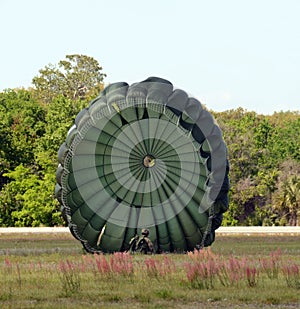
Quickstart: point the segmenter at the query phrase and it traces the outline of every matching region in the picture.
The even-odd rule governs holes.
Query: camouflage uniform
[[[145,254],[150,254],[154,253],[154,247],[151,241],[147,236],[149,235],[149,230],[145,229],[143,229],[142,232],[142,236],[139,236],[137,235],[131,239],[130,244],[129,242],[130,248],[130,252],[137,252]]]

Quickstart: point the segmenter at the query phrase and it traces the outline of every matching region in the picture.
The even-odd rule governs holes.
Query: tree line
[[[26,89],[7,89],[0,93],[0,226],[50,226],[65,225],[58,203],[54,197],[54,188],[56,181],[57,153],[77,115],[103,88],[106,75],[97,60],[91,57],[76,54],[68,56],[56,65],[46,65],[32,81],[33,87]],[[211,111],[222,130],[227,147],[230,165],[230,207],[224,216],[223,225],[298,225],[300,214],[300,116],[299,111],[278,112],[271,115],[262,115],[239,108],[219,113]]]

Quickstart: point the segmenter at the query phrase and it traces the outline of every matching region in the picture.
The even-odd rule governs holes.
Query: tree
[[[273,196],[273,206],[274,210],[278,213],[281,219],[281,224],[287,224],[293,226],[298,225],[298,220],[300,213],[300,165],[296,160],[289,159],[284,162],[281,166],[280,176],[278,178],[277,186],[277,190]]]
[[[42,165],[43,170],[46,167],[39,161],[44,155],[47,160],[51,158],[54,164],[57,165],[57,152],[60,146],[64,141],[66,137],[68,131],[73,124],[76,116],[83,107],[88,104],[84,101],[77,101],[71,100],[62,96],[58,96],[52,100],[51,104],[47,105],[47,113],[45,117],[45,131],[44,135],[40,138],[35,149],[36,153],[36,157],[37,163]]]
[[[0,226],[49,226],[62,225],[63,223],[58,203],[54,198],[53,190],[54,191],[55,173],[42,175],[37,171],[33,170],[32,168],[26,167],[21,164],[11,172],[5,174],[11,181],[5,185],[0,194],[0,210],[1,214],[0,221]]]
[[[299,203],[293,202],[296,198],[297,190],[296,180],[290,180],[290,170],[297,171],[296,167],[300,160],[299,152],[300,146],[300,121],[299,112],[276,113],[272,116],[260,115],[240,109],[217,113],[215,116],[222,129],[229,153],[231,186],[229,211],[224,216],[226,225],[238,224],[255,225],[274,225],[295,224],[297,212],[299,216]],[[290,165],[288,158],[292,159],[294,163]],[[284,161],[287,166],[295,166],[291,168],[284,167]]]
[[[21,94],[13,91],[4,95],[5,100],[0,101],[0,135],[4,137],[2,147],[0,146],[2,168],[0,175],[0,214],[0,226],[50,226],[63,224],[59,202],[54,198],[55,180],[55,174],[57,166],[57,152],[60,146],[65,139],[68,130],[74,122],[75,117],[87,102],[71,100],[62,96],[56,98],[41,111],[41,104],[29,104],[28,100],[19,100],[18,98]],[[38,128],[42,128],[39,133]]]
[[[84,55],[74,54],[72,55],[66,55],[66,60],[61,60],[57,65],[49,64],[39,71],[39,75],[33,78],[32,83],[35,88],[37,97],[45,103],[50,103],[54,97],[61,95],[71,99],[84,99],[88,97],[97,95],[103,88],[103,80],[106,74],[102,73],[102,68],[99,64],[98,61],[91,57]]]
[[[30,91],[22,89],[16,90],[8,90],[0,94],[0,165],[1,169],[0,176],[0,191],[3,184],[7,182],[7,177],[3,176],[5,172],[12,170],[21,163],[27,165],[34,164],[34,149],[38,140],[44,133],[44,127],[45,111],[42,105],[33,99]]]

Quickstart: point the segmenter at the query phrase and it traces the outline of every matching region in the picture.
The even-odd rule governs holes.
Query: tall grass
[[[296,306],[300,303],[300,257],[296,254],[289,254],[287,249],[275,250],[266,253],[260,252],[257,256],[250,254],[237,255],[232,251],[225,254],[209,248],[200,251],[196,250],[185,255],[173,254],[151,255],[132,255],[125,253],[91,255],[81,254],[80,250],[69,255],[65,255],[60,253],[30,256],[14,255],[6,251],[0,257],[0,308],[15,308],[19,307],[34,308],[62,308],[70,306],[74,308],[99,307],[110,308],[117,307],[126,308],[137,307],[152,308],[195,307],[195,304],[207,307],[225,302],[230,307],[239,304],[246,303],[261,307],[286,304]]]
[[[80,291],[81,282],[80,277],[81,270],[80,272],[80,270],[75,263],[70,261],[68,259],[65,261],[61,261],[58,266],[58,270],[62,284],[62,290],[66,297],[72,294]]]

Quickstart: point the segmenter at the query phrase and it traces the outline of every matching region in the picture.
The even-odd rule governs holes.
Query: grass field
[[[300,308],[300,236],[225,236],[219,235],[211,248],[187,254],[171,254],[150,256],[121,254],[109,255],[91,255],[83,253],[80,243],[68,234],[0,234],[0,308]]]

